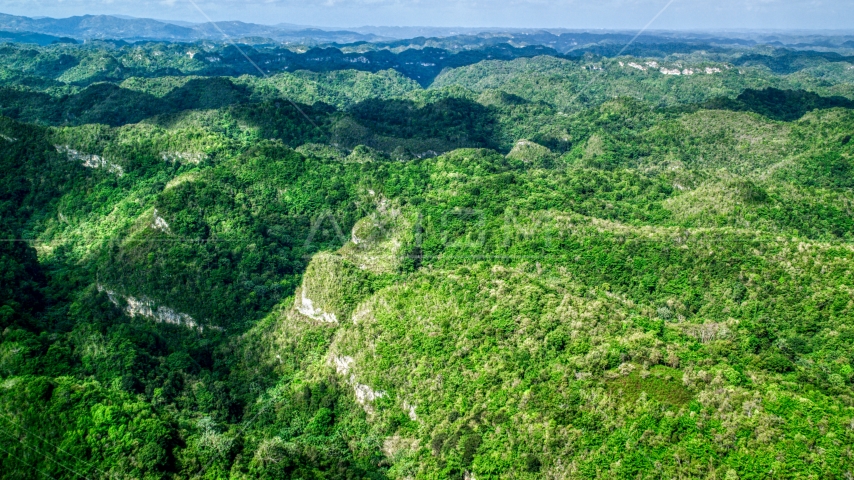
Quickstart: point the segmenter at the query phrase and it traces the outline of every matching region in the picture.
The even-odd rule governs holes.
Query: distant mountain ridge
[[[60,43],[78,43],[74,38],[62,37],[38,33],[28,32],[16,32],[0,31],[0,43],[6,42],[13,43],[24,43],[35,44],[43,46]]]
[[[25,31],[44,34],[66,36],[79,39],[106,38],[154,38],[168,40],[180,40],[192,38],[193,30],[188,28],[148,19],[126,19],[103,15],[88,15],[62,19],[44,18],[38,19],[0,14],[0,28],[10,31]]]
[[[0,14],[0,30],[11,32],[25,32],[84,40],[99,39],[132,40],[191,41],[208,39],[223,40],[223,33],[234,38],[261,37],[279,41],[302,41],[306,39],[328,43],[348,43],[366,41],[388,40],[389,38],[373,34],[348,31],[333,31],[288,24],[273,26],[253,24],[236,21],[216,22],[216,26],[209,23],[193,24],[182,22],[172,23],[168,21],[100,15],[86,15],[60,19],[48,18],[37,18]]]
[[[807,32],[699,32],[649,31],[637,37],[632,31],[543,28],[392,26],[368,26],[339,28],[310,26],[286,23],[266,25],[234,21],[206,22],[198,23],[114,15],[88,15],[60,18],[19,16],[0,13],[0,41],[46,44],[73,39],[78,41],[102,40],[190,42],[202,40],[224,41],[227,37],[261,43],[266,41],[307,44],[332,44],[377,43],[387,47],[434,44],[451,41],[449,46],[458,45],[464,49],[474,44],[511,42],[518,46],[544,45],[565,53],[587,44],[603,43],[617,45],[616,49],[605,47],[599,54],[612,55],[630,43],[662,44],[685,43],[709,45],[716,44],[749,46],[758,44],[799,47],[819,46],[823,48],[850,48],[854,43],[854,36],[849,32],[840,32],[833,40]]]

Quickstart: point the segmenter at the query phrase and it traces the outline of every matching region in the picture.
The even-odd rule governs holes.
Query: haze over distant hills
[[[131,41],[146,40],[169,41],[192,41],[204,39],[221,40],[224,33],[236,38],[260,37],[278,41],[302,41],[308,38],[321,43],[350,43],[364,41],[368,42],[419,37],[444,37],[465,34],[474,34],[490,31],[508,31],[521,29],[419,27],[371,26],[343,29],[283,23],[272,25],[264,25],[234,21],[223,21],[216,24],[142,18],[119,15],[86,15],[59,19],[47,17],[29,17],[0,14],[0,30],[19,33],[24,32],[83,40],[94,39],[118,39]]]
[[[521,31],[521,29],[479,28],[457,27],[453,28],[433,27],[367,26],[352,28],[334,28],[282,23],[274,25],[264,25],[234,21],[216,22],[216,26],[206,23],[140,18],[121,15],[87,15],[58,19],[46,17],[28,17],[0,14],[0,29],[12,32],[24,32],[72,38],[79,40],[103,39],[177,41],[191,41],[204,39],[221,40],[224,33],[236,38],[261,37],[279,41],[302,41],[308,38],[320,43],[350,43],[362,41],[376,41],[423,37],[441,37],[502,31]]]
[[[221,21],[214,24],[132,17],[121,15],[87,15],[62,18],[16,16],[0,13],[0,41],[42,44],[99,39],[103,40],[188,42],[202,40],[224,40],[224,35],[237,39],[257,39],[288,43],[331,44],[331,43],[384,42],[421,37],[428,38],[441,38],[478,35],[525,35],[547,33],[554,35],[583,32],[579,30],[555,29],[544,29],[405,26],[370,26],[339,28],[319,27],[286,23],[265,25],[235,21]],[[659,43],[664,41],[685,40],[731,44],[752,44],[757,43],[820,46],[845,46],[847,42],[854,44],[854,32],[834,31],[834,44],[828,44],[828,32],[746,31],[708,32],[650,31],[636,40]],[[636,32],[595,30],[592,33],[617,42],[628,42]]]
[[[217,22],[215,26],[208,23],[200,24],[193,24],[185,22],[169,22],[150,19],[130,18],[102,15],[87,15],[61,19],[47,18],[33,18],[0,14],[0,29],[12,32],[28,32],[72,38],[79,40],[102,39],[180,41],[192,41],[206,39],[222,40],[223,33],[235,37],[263,37],[278,41],[301,41],[309,37],[318,42],[330,42],[348,43],[360,41],[375,41],[384,39],[374,34],[345,31],[322,30],[309,27],[285,24],[272,26],[245,23],[237,21]]]

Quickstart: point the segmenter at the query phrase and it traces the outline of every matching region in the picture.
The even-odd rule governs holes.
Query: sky
[[[15,15],[61,17],[88,14],[116,14],[150,18],[205,22],[204,16],[193,6],[193,1],[213,20],[236,20],[265,24],[287,23],[328,27],[391,26],[567,28],[600,29],[640,29],[656,18],[649,28],[670,30],[785,29],[823,30],[828,29],[852,29],[854,25],[854,0],[548,0],[0,0],[0,12]]]

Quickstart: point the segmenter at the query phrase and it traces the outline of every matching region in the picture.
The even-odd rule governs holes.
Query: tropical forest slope
[[[743,56],[770,57],[764,49],[629,57],[539,55],[528,58],[483,59],[440,71],[429,83],[398,70],[334,68],[271,73],[204,70],[185,51],[198,45],[151,43],[129,46],[4,46],[0,128],[0,272],[0,464],[3,478],[478,478],[841,478],[854,473],[854,188],[852,67],[844,60],[813,56],[794,72],[743,63]],[[131,63],[130,56],[172,51],[171,66]],[[418,55],[415,48],[392,52],[376,47],[377,55]]]

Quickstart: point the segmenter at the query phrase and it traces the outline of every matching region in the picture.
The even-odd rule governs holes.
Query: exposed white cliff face
[[[320,308],[314,306],[314,302],[307,296],[305,286],[301,290],[301,294],[296,303],[296,308],[298,312],[308,317],[318,321],[322,321],[328,323],[338,323],[338,319],[334,313],[329,313],[325,312]]]
[[[666,75],[683,75],[687,76],[704,73],[709,75],[721,73],[722,69],[715,67],[706,67],[702,69],[683,68],[680,70],[681,67],[673,68],[661,67],[659,70],[660,73]],[[647,65],[652,68],[658,68],[658,64],[655,62],[647,62]],[[630,63],[629,65],[636,68],[641,66],[639,65]]]
[[[57,145],[56,148],[58,152],[65,153],[70,160],[77,161],[81,161],[84,167],[96,169],[105,169],[110,172],[115,174],[120,177],[123,176],[124,172],[123,168],[116,164],[110,162],[106,159],[98,155],[82,153],[76,150],[72,149],[67,145]]]
[[[350,373],[351,367],[354,361],[353,357],[345,356],[337,356],[333,359],[336,367],[336,371],[339,375],[346,376]]]
[[[409,403],[410,402],[404,401],[403,406],[404,409],[407,413],[409,417],[412,421],[417,421],[418,419],[416,412],[416,406]]]
[[[191,316],[163,306],[157,306],[152,300],[145,297],[138,299],[131,296],[122,296],[111,290],[99,285],[98,290],[106,293],[111,302],[115,305],[121,306],[120,299],[124,300],[125,308],[125,312],[132,317],[145,317],[153,320],[159,323],[165,323],[184,326],[184,327],[203,330]]]
[[[171,233],[168,223],[159,215],[157,209],[154,210],[152,228],[161,231],[165,233]]]
[[[627,66],[643,71],[645,71],[648,70],[644,67],[636,63],[632,62],[631,62],[627,64],[629,65]]]
[[[365,406],[369,403],[371,403],[377,399],[383,397],[387,394],[382,391],[377,391],[373,390],[370,386],[362,384],[356,383],[354,387],[357,402],[363,406]]]
[[[176,162],[198,164],[202,161],[207,159],[207,155],[203,153],[185,152],[161,152],[161,156],[162,160],[172,163]]]
[[[420,159],[427,158],[431,158],[439,156],[438,152],[437,152],[433,150],[427,150],[427,151],[415,154],[415,158],[416,157]]]
[[[366,412],[371,413],[373,410],[371,403],[377,399],[387,396],[385,391],[377,391],[367,385],[359,383],[356,378],[355,374],[351,373],[352,368],[354,361],[353,357],[345,356],[334,356],[332,362],[336,368],[336,372],[340,375],[347,378],[347,383],[353,387],[357,402],[362,405]]]
[[[150,318],[161,323],[166,323],[178,325],[183,325],[192,328],[197,328],[198,326],[192,317],[186,314],[177,312],[167,307],[154,305],[153,301],[144,297],[140,300],[133,297],[126,297],[127,306],[126,310],[131,317],[142,316]]]

